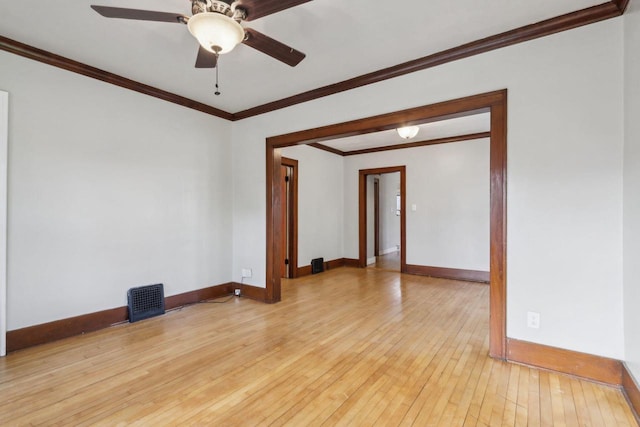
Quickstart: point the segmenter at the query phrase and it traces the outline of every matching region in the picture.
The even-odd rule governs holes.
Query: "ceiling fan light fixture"
[[[419,127],[417,126],[404,126],[406,127],[401,127],[396,129],[396,130],[400,137],[404,139],[411,139],[415,137],[418,133],[419,131]]]
[[[221,54],[229,52],[237,45],[243,41],[245,36],[244,30],[241,25],[230,17],[214,12],[203,12],[195,15],[190,18],[187,25],[190,32],[198,41],[203,48],[213,53],[217,53]]]

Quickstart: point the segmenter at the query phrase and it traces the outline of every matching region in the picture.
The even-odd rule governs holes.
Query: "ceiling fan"
[[[104,17],[149,21],[186,24],[191,34],[197,39],[200,44],[195,65],[196,68],[215,68],[220,54],[228,53],[238,44],[242,43],[293,67],[305,58],[305,54],[290,47],[255,30],[242,27],[241,22],[254,20],[307,2],[312,0],[192,0],[192,16],[190,17],[177,13],[173,13],[114,7],[91,5],[94,10]]]

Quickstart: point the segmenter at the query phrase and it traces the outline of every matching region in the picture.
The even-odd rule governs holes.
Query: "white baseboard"
[[[381,255],[385,255],[390,253],[399,252],[399,249],[395,246],[381,251],[380,254]]]
[[[367,261],[367,265],[375,264],[376,262],[376,257],[374,256],[375,257],[368,258]]]

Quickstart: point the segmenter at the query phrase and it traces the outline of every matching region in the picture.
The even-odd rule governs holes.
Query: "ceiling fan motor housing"
[[[219,13],[237,20],[244,19],[245,15],[243,10],[232,7],[233,3],[229,3],[219,0],[192,0],[192,11],[193,15],[205,12],[212,12]]]

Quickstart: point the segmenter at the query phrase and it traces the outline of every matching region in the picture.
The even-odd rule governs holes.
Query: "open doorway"
[[[402,208],[406,195],[406,168],[405,165],[359,170],[359,267],[365,267],[380,262],[382,268],[386,264],[391,264],[391,269],[402,272],[406,271],[406,211]],[[391,187],[391,191],[385,191],[384,183]],[[387,257],[391,262],[385,263],[384,255],[391,255]],[[388,230],[397,222],[396,230]],[[393,231],[397,231],[397,240],[395,240]],[[382,210],[387,210],[389,215],[385,214]],[[382,203],[383,198],[388,199]]]
[[[282,223],[281,227],[283,231],[281,236],[283,249],[280,260],[281,272],[280,278],[294,278],[298,277],[298,264],[297,260],[298,256],[298,172],[298,160],[283,157],[281,163],[281,171],[282,177],[280,190],[282,199],[285,207],[284,214],[281,219]]]
[[[400,219],[402,203],[400,189],[400,172],[387,173],[367,176],[367,268],[401,272],[400,252]]]
[[[489,352],[491,356],[502,359],[506,358],[506,236],[507,224],[506,195],[507,175],[506,171],[507,157],[507,90],[495,91],[347,122],[335,124],[267,138],[266,143],[266,245],[266,268],[265,301],[273,303],[281,300],[280,258],[284,249],[282,242],[282,217],[286,208],[282,195],[278,190],[282,176],[280,148],[303,144],[313,144],[332,139],[387,130],[485,113],[490,113],[490,163],[489,168],[490,186],[490,315]]]

